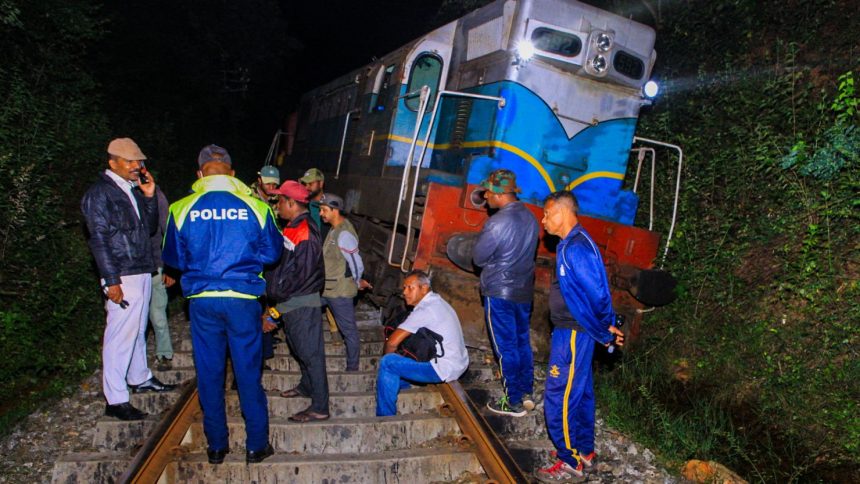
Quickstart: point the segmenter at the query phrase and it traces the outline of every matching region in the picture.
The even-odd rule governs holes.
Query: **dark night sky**
[[[299,75],[298,91],[303,92],[369,62],[373,56],[381,56],[418,37],[431,29],[442,0],[374,0],[370,1],[338,0],[286,2],[284,8],[290,34],[302,43],[303,49],[296,62],[299,72],[291,72],[291,76]]]

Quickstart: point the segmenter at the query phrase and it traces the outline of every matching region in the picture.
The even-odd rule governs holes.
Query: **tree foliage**
[[[91,176],[103,150],[107,124],[99,109],[99,94],[93,77],[82,67],[88,47],[101,33],[95,2],[84,0],[30,2],[14,0],[0,1],[0,43],[3,47],[3,61],[0,65],[0,180],[0,349],[0,378],[5,382],[0,391],[0,402],[26,403],[55,388],[48,376],[73,376],[88,368],[95,357],[101,324],[96,280],[92,279],[91,261],[82,235],[77,206],[86,179]],[[4,412],[1,423],[16,418],[17,412]]]

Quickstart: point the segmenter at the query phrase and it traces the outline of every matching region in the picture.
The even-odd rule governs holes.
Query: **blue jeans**
[[[322,304],[329,307],[336,322],[338,328],[343,336],[346,350],[346,371],[358,371],[359,367],[359,355],[360,345],[359,332],[356,321],[353,299],[352,297],[322,297]]]
[[[533,355],[530,343],[530,318],[532,307],[531,303],[518,303],[495,297],[484,297],[484,311],[491,342],[500,367],[504,391],[511,404],[521,404],[524,394],[533,394],[534,376]]]
[[[242,412],[245,418],[246,434],[246,450],[257,451],[265,449],[268,444],[268,421],[267,398],[261,384],[261,307],[257,299],[248,299],[221,297],[190,298],[189,308],[194,359],[198,377],[198,393],[203,415],[204,432],[208,441],[209,449],[220,450],[228,448],[228,431],[225,407],[225,377],[226,355],[228,344],[232,360]]]
[[[441,383],[442,381],[433,368],[430,362],[419,362],[395,353],[391,353],[384,356],[380,361],[377,380],[377,416],[392,416],[397,414],[397,399],[400,390],[410,388],[412,383]]]

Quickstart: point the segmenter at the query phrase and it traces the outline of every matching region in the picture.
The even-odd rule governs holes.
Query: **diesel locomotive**
[[[287,154],[281,171],[294,176],[313,166],[326,173],[326,191],[341,195],[359,232],[367,279],[374,283],[372,298],[383,307],[396,303],[403,274],[416,267],[432,272],[434,288],[458,310],[468,344],[479,347],[487,344],[476,275],[468,269],[470,235],[478,232],[489,215],[481,197],[475,193],[476,185],[495,169],[506,168],[515,172],[521,196],[540,221],[544,196],[561,189],[573,190],[581,204],[581,221],[602,250],[617,312],[626,318],[625,331],[635,340],[644,312],[673,300],[674,279],[657,268],[661,235],[653,231],[655,154],[677,152],[679,184],[682,151],[676,146],[634,136],[640,108],[650,103],[650,74],[656,58],[654,29],[574,0],[498,0],[428,33],[390,53],[304,94],[270,152]],[[532,324],[534,345],[539,352],[546,350],[548,331],[547,294],[554,265],[553,240],[543,237],[537,255],[536,290]],[[650,159],[651,196],[640,204],[639,188]],[[675,215],[673,209],[664,252],[668,250]],[[679,186],[675,186],[675,210]]]

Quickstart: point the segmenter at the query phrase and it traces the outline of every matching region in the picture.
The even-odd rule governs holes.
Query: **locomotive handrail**
[[[417,163],[412,190],[412,197],[411,197],[403,255],[399,266],[403,272],[407,256],[411,233],[415,199],[416,195],[420,171],[429,143],[429,139],[433,129],[434,124],[442,96],[446,95],[471,98],[482,100],[492,100],[498,102],[500,108],[505,107],[505,99],[501,97],[475,94],[457,91],[442,90],[437,93],[436,99],[429,123],[423,142],[422,150]],[[416,141],[413,140],[413,147]],[[415,137],[418,134],[416,130]]]
[[[637,193],[641,170],[646,153],[651,153],[651,178],[649,188],[649,231],[653,230],[654,208],[655,175],[656,151],[652,148],[646,148],[643,147],[631,149],[631,152],[638,152],[638,164],[633,189],[633,193]]]
[[[400,191],[394,220],[393,222],[387,261],[389,265],[400,268],[403,272],[402,264],[395,264],[392,259],[393,255],[396,238],[400,212],[402,207],[402,202],[406,197],[405,188],[407,186],[409,170],[411,163],[420,128],[425,113],[430,90],[429,86],[425,85],[420,88],[420,96],[419,108],[416,118],[416,123],[410,147],[405,160],[401,181]],[[408,245],[404,245],[404,261],[405,255],[408,250]],[[414,95],[415,91],[403,95],[403,97]]]
[[[340,148],[338,159],[337,166],[334,178],[338,180],[341,166],[344,149],[348,130],[349,122],[351,115],[360,112],[359,108],[354,110],[348,111],[345,116],[344,126]]]
[[[679,155],[676,182],[675,193],[671,223],[667,236],[666,245],[660,267],[662,269],[668,254],[669,246],[672,238],[677,216],[683,158],[683,151],[680,146],[650,139],[634,136],[633,141],[638,142],[671,148],[676,150]]]

